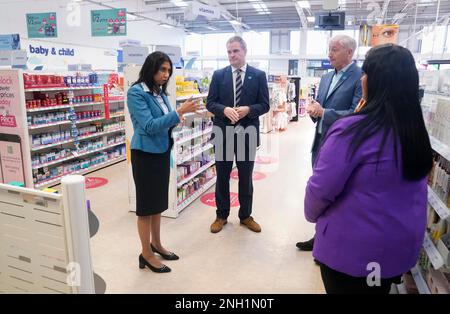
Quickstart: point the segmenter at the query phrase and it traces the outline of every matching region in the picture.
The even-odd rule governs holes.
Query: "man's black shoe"
[[[305,242],[300,242],[296,243],[297,248],[301,250],[302,251],[312,251],[314,246],[314,238],[311,239]]]

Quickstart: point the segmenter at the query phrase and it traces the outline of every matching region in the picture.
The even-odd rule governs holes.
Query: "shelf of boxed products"
[[[119,156],[110,159],[106,161],[90,167],[83,169],[70,172],[67,173],[63,175],[40,182],[34,185],[35,188],[43,188],[51,186],[57,185],[60,180],[63,176],[70,175],[79,174],[81,175],[94,171],[111,164],[122,161],[126,159],[126,156]]]
[[[208,180],[201,188],[190,195],[177,204],[177,209],[179,213],[195,200],[199,197],[216,183],[216,176],[214,176],[214,177]]]
[[[32,113],[34,112],[49,111],[61,109],[68,109],[72,107],[76,108],[79,107],[83,107],[100,105],[105,104],[102,102],[85,102],[87,103],[83,103],[71,105],[67,104],[67,105],[56,106],[38,107],[40,108],[27,109],[27,112]]]
[[[102,86],[96,85],[89,85],[89,86],[69,87],[66,86],[45,88],[25,88],[25,92],[40,92],[59,91],[67,91],[74,90],[72,91],[79,90],[86,90],[103,88]]]
[[[446,159],[450,161],[450,147],[445,144],[434,137],[430,135],[430,140],[432,148],[440,155]]]
[[[176,101],[185,101],[192,97],[192,99],[197,99],[204,98],[208,97],[208,93],[200,93],[198,94],[193,94],[184,96],[180,96],[176,97]]]
[[[64,120],[62,121],[52,123],[36,125],[30,125],[27,127],[31,130],[40,129],[55,126],[69,124],[73,123],[69,120]],[[91,122],[104,120],[108,119],[104,116],[100,116],[102,117],[98,117],[86,119],[76,120],[75,123],[78,124],[86,123]],[[110,119],[119,117],[123,117],[126,115],[123,113],[120,113],[116,114],[112,114],[110,115]]]
[[[99,137],[106,135],[111,134],[122,131],[125,131],[125,128],[121,128],[113,129],[108,131],[100,132],[78,137],[75,140],[74,138],[67,140],[44,145],[35,146],[31,148],[31,151],[37,151],[53,147],[70,143],[77,141],[80,141],[92,138]]]
[[[423,276],[423,274],[419,266],[417,264],[415,267],[411,269],[411,273],[414,280],[416,284],[418,290],[420,294],[430,294],[430,291],[428,286]]]
[[[181,188],[184,184],[188,183],[189,181],[193,179],[200,174],[205,171],[212,166],[215,165],[215,160],[212,160],[206,164],[193,173],[191,174],[187,177],[177,182],[177,188]]]
[[[206,151],[214,147],[213,144],[209,143],[208,143],[195,151],[190,153],[186,156],[181,157],[180,161],[177,163],[180,164],[186,162],[192,159]]]
[[[444,262],[443,258],[432,241],[428,234],[426,234],[424,240],[423,247],[431,263],[436,270],[437,270],[444,266]]]
[[[84,151],[80,153],[76,152],[75,152],[70,156],[63,158],[58,159],[50,162],[45,163],[32,166],[32,169],[38,169],[49,166],[67,161],[84,156],[97,152],[98,152],[120,145],[125,144],[125,140],[120,142],[108,145],[98,148],[87,151]]]
[[[430,205],[431,205],[442,220],[444,220],[450,217],[450,210],[438,196],[430,186],[428,186],[428,201]]]
[[[61,109],[68,109],[72,107],[76,108],[78,107],[93,106],[98,105],[102,105],[105,103],[103,102],[88,102],[86,103],[82,103],[70,105],[69,104],[65,105],[57,106],[52,106],[42,107],[31,109],[27,109],[27,112],[30,113],[40,112],[45,111],[49,111]]]
[[[207,135],[212,132],[213,128],[211,127],[199,132],[197,132],[188,136],[185,136],[181,138],[176,139],[176,143],[178,144],[182,144],[198,137],[200,137],[204,135]],[[175,137],[177,137],[177,134],[175,134]]]

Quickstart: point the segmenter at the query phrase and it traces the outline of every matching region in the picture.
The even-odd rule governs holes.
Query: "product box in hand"
[[[420,85],[424,86],[426,91],[438,91],[439,83],[440,71],[436,70],[423,70],[419,71],[419,77]]]

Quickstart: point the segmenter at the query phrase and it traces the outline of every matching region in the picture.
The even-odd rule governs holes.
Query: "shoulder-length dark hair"
[[[172,75],[173,71],[173,65],[171,60],[169,56],[161,51],[156,51],[148,55],[140,71],[138,80],[132,85],[143,83],[145,83],[152,92],[158,93],[163,92],[161,93],[167,94],[167,87],[168,81],[162,87],[158,86],[154,80],[154,76],[157,74],[161,67],[164,62],[168,62],[170,64],[169,79]]]
[[[355,134],[350,149],[350,157],[354,154],[360,145],[369,137],[382,129],[383,137],[379,150],[379,157],[389,135],[393,132],[395,139],[395,152],[397,157],[397,143],[400,142],[402,163],[402,174],[405,179],[411,181],[419,180],[427,176],[432,166],[432,151],[428,134],[425,126],[420,104],[419,89],[419,78],[414,58],[409,50],[398,45],[388,44],[372,48],[367,54],[362,69],[367,76],[367,94],[366,104],[360,112],[354,115],[366,115],[346,130],[345,134]]]

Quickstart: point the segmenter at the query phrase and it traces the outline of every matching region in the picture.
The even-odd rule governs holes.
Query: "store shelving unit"
[[[171,170],[170,179],[171,185],[169,189],[169,209],[162,214],[167,217],[176,218],[187,206],[193,202],[215,184],[216,178],[210,178],[202,187],[180,201],[178,195],[178,190],[215,165],[214,157],[213,159],[185,178],[177,178],[177,168],[183,163],[198,159],[204,154],[213,155],[213,146],[209,140],[213,131],[212,124],[201,131],[188,136],[179,138],[176,134],[176,129],[174,132],[176,138],[172,152],[173,154],[174,166]],[[188,125],[195,119],[207,119],[207,110],[203,109],[193,113],[185,115],[186,120],[185,124]],[[196,149],[194,149],[186,155],[178,155],[177,153],[182,146],[190,146],[201,139],[202,144]],[[206,94],[197,94],[179,97],[176,98],[177,107],[181,101],[182,102],[192,97],[193,100],[198,99],[204,99],[208,96]],[[208,142],[202,142],[204,137],[208,138]]]
[[[108,116],[105,105],[106,100],[103,94],[103,85],[93,85],[78,87],[25,88],[23,78],[23,73],[20,69],[14,72],[10,71],[7,73],[13,73],[18,83],[15,87],[20,99],[20,107],[16,115],[24,118],[18,121],[18,127],[21,131],[23,163],[26,186],[37,189],[58,185],[62,176],[70,174],[85,174],[116,163],[125,159],[125,150],[119,147],[126,144],[123,139],[125,132],[124,121],[124,98],[120,97],[109,101],[109,110],[114,112]],[[27,100],[35,99],[35,92],[48,94],[49,99],[54,99],[57,93],[68,92],[68,96],[80,96],[88,94],[102,94],[101,100],[80,103],[76,103],[70,98],[68,103],[52,106],[33,108],[27,108],[26,104]],[[101,116],[77,119],[75,114],[69,119],[48,123],[34,124],[30,122],[35,115],[46,115],[54,112],[65,113],[94,110],[102,112]],[[44,145],[33,142],[33,137],[38,137],[43,134],[53,134],[70,131],[70,136],[65,136],[63,140],[51,143],[51,139]],[[63,155],[58,159],[48,159],[41,163],[31,162],[38,156],[53,152],[60,152],[64,149],[70,149],[70,154]],[[78,132],[71,132],[87,126],[92,122],[101,127],[108,125],[104,130],[78,135]],[[85,144],[93,139],[104,142],[91,149],[78,148],[78,143]],[[76,162],[82,160],[86,162],[78,167],[64,167],[69,163]],[[54,176],[48,178],[39,175],[46,171]],[[100,152],[104,157],[94,161],[90,156],[96,157]],[[115,137],[114,141],[108,141],[108,137]],[[58,167],[64,171],[56,171],[53,167]],[[84,159],[89,158],[89,163]],[[39,73],[40,76],[46,73]]]
[[[429,114],[428,127],[430,131],[429,137],[432,149],[440,156],[445,159],[450,161],[450,147],[446,144],[431,134],[431,132],[436,132],[433,123],[438,123],[432,118],[436,111],[435,107],[441,100],[450,101],[450,94],[437,91],[425,91],[424,100],[427,96],[427,101],[422,103],[425,112]],[[445,266],[445,262],[443,257],[432,240],[429,233],[424,236],[423,249],[429,262],[434,269],[440,271],[446,271]],[[450,219],[450,210],[447,206],[441,199],[431,186],[428,186],[428,202],[437,214],[441,220],[446,220]],[[431,294],[430,290],[424,278],[424,273],[418,263],[411,271],[419,291],[422,294]]]

